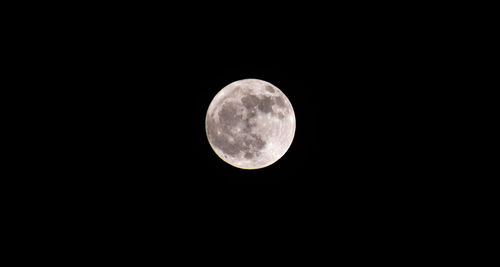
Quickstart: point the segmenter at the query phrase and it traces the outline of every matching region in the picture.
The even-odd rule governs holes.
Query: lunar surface
[[[255,79],[245,79],[231,83],[218,92],[210,104],[207,112],[205,125],[208,140],[212,148],[221,159],[233,166],[244,169],[257,169],[267,167],[281,158],[288,150],[294,137],[296,125],[295,115],[291,103],[281,90],[266,81]]]

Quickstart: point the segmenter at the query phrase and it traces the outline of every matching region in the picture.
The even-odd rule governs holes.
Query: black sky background
[[[441,81],[434,79],[443,73],[443,59],[438,55],[447,48],[439,44],[441,29],[428,27],[409,10],[402,12],[375,12],[367,7],[338,7],[334,9],[306,9],[307,16],[282,10],[279,14],[264,8],[236,16],[230,13],[188,13],[179,10],[180,16],[167,15],[161,9],[103,8],[92,10],[90,18],[83,12],[68,12],[57,18],[48,18],[48,24],[33,25],[34,39],[39,45],[34,49],[32,70],[44,70],[43,75],[31,78],[49,89],[36,91],[53,102],[43,102],[51,117],[40,112],[43,128],[55,142],[45,142],[50,155],[39,155],[53,163],[39,167],[52,171],[55,177],[76,177],[72,179],[54,179],[54,188],[65,186],[70,194],[91,192],[97,196],[158,198],[165,197],[164,189],[176,196],[175,188],[203,188],[207,192],[238,184],[261,188],[272,185],[285,195],[292,192],[305,197],[345,197],[350,200],[368,201],[386,196],[394,200],[443,186],[444,182],[433,178],[443,173],[432,171],[441,161],[440,146],[429,147],[437,142],[428,142],[440,134],[434,129],[447,119],[434,115],[435,106],[442,101]],[[242,170],[226,164],[212,150],[207,140],[204,126],[206,112],[211,101],[218,91],[231,82],[247,78],[263,79],[279,87],[289,98],[294,108],[297,121],[296,134],[289,151],[273,165],[259,170]],[[53,134],[50,124],[60,130]]]
[[[73,99],[63,104],[77,109],[76,116],[84,122],[77,126],[83,161],[72,163],[81,167],[82,173],[109,176],[102,182],[112,186],[119,184],[133,187],[137,177],[143,177],[136,186],[166,186],[170,184],[276,184],[345,186],[352,191],[359,186],[382,189],[391,184],[403,181],[398,177],[411,177],[421,174],[419,153],[415,152],[427,134],[418,127],[420,115],[426,114],[426,104],[418,107],[421,98],[432,99],[432,86],[426,84],[435,74],[435,64],[428,63],[429,42],[419,37],[419,28],[410,20],[404,20],[404,14],[394,14],[390,19],[362,9],[350,8],[346,14],[336,11],[334,16],[309,16],[307,22],[290,14],[277,17],[263,16],[266,20],[240,20],[233,25],[227,16],[214,16],[209,20],[190,23],[157,13],[139,14],[135,17],[117,13],[112,16],[105,12],[93,23],[69,25],[63,44],[57,47],[62,55],[60,65],[65,81],[76,89],[65,92]],[[291,147],[282,159],[267,168],[250,171],[235,168],[223,162],[212,150],[207,140],[204,125],[206,111],[214,95],[227,84],[245,78],[263,79],[279,87],[291,101],[297,118],[296,134]],[[404,183],[408,185],[414,181],[407,178]]]
[[[406,123],[412,114],[406,112],[408,106],[413,104],[412,95],[416,93],[408,70],[399,63],[407,56],[385,46],[365,48],[365,39],[350,39],[346,36],[322,42],[318,40],[308,45],[290,40],[260,38],[246,32],[234,31],[236,39],[226,38],[218,42],[196,43],[191,46],[163,46],[164,39],[158,44],[139,44],[138,52],[113,48],[111,54],[101,54],[107,59],[93,62],[88,74],[95,85],[89,96],[97,107],[88,114],[94,117],[92,131],[96,131],[90,140],[95,141],[97,156],[103,162],[98,166],[108,173],[134,181],[138,175],[154,183],[207,184],[256,183],[303,184],[341,184],[351,179],[358,179],[371,186],[375,179],[392,179],[406,162],[400,155],[417,140],[406,140],[405,135],[409,130]],[[263,79],[279,87],[289,98],[295,110],[297,122],[296,134],[292,146],[282,159],[267,168],[251,171],[237,169],[223,162],[212,150],[207,141],[204,125],[206,111],[214,95],[227,84],[245,78]],[[411,174],[411,170],[405,170],[405,175]]]
[[[194,245],[207,252],[214,248],[225,257],[243,252],[241,244],[264,250],[282,259],[301,260],[289,254],[303,255],[304,264],[318,258],[313,254],[351,253],[353,259],[361,258],[359,249],[395,254],[407,247],[399,245],[421,240],[426,249],[435,243],[432,229],[440,233],[449,226],[438,221],[454,200],[445,196],[451,179],[446,168],[437,168],[446,161],[443,143],[449,137],[440,131],[452,111],[436,112],[448,100],[444,78],[447,46],[439,41],[448,28],[427,22],[433,14],[420,12],[414,7],[397,7],[354,3],[350,6],[284,5],[275,10],[254,4],[228,12],[223,8],[206,9],[190,2],[188,7],[172,7],[168,4],[153,6],[122,3],[118,5],[69,8],[55,16],[43,16],[44,23],[31,23],[24,34],[30,39],[21,46],[28,60],[19,62],[35,73],[22,78],[34,83],[33,92],[23,91],[39,109],[29,113],[30,130],[25,141],[34,148],[19,150],[37,164],[25,164],[18,170],[36,173],[21,178],[22,190],[32,195],[26,206],[36,211],[32,219],[40,225],[40,232],[52,233],[44,228],[66,229],[62,235],[92,248],[102,245],[105,252],[115,243],[138,245],[155,252],[186,255],[184,259],[197,258]],[[288,152],[274,164],[259,170],[244,170],[233,167],[221,160],[210,147],[205,132],[205,115],[212,98],[227,84],[246,77],[269,81],[284,92],[293,105],[297,123],[295,137]],[[380,245],[388,242],[390,250]]]

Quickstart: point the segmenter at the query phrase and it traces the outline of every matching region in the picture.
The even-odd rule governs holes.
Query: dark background
[[[336,6],[332,8],[293,7],[289,9],[256,8],[237,9],[239,13],[223,11],[208,13],[200,7],[193,11],[188,9],[141,7],[123,5],[73,10],[44,18],[44,23],[29,25],[32,41],[26,43],[26,52],[32,63],[25,65],[41,74],[30,78],[47,90],[37,90],[33,96],[50,100],[41,103],[50,115],[34,113],[44,122],[41,128],[54,142],[46,142],[55,175],[80,177],[70,182],[75,189],[102,188],[102,192],[112,191],[141,193],[187,185],[217,186],[231,184],[268,184],[289,185],[297,189],[311,186],[326,190],[338,190],[338,194],[370,197],[379,194],[411,195],[423,188],[436,188],[433,167],[440,164],[442,149],[430,138],[444,138],[434,128],[446,122],[446,116],[434,112],[443,100],[443,81],[439,79],[446,71],[444,67],[446,44],[440,41],[447,31],[444,25],[425,23],[437,17],[429,11],[424,19],[416,10],[402,7],[396,13],[384,6]],[[204,125],[205,115],[211,101],[218,91],[231,82],[246,78],[264,79],[279,87],[289,98],[294,108],[297,121],[296,135],[288,152],[276,163],[264,169],[248,171],[235,168],[222,161],[212,150],[207,140]]]
[[[263,11],[251,19],[236,19],[225,13],[191,20],[195,15],[181,19],[150,10],[146,13],[96,12],[93,17],[64,26],[53,33],[61,42],[47,43],[58,55],[55,69],[61,78],[58,85],[68,89],[61,92],[70,100],[61,103],[76,112],[68,114],[66,130],[78,141],[78,159],[70,163],[85,176],[92,175],[104,186],[145,187],[163,187],[175,184],[264,184],[323,185],[350,190],[385,190],[399,183],[408,188],[423,171],[419,166],[429,164],[420,156],[426,133],[419,126],[429,104],[434,97],[431,82],[440,60],[430,62],[430,48],[433,44],[421,37],[421,24],[404,16],[412,13],[375,13],[364,7],[340,7],[347,11],[323,12],[303,18],[284,12],[282,16],[271,16],[272,11]],[[212,151],[205,134],[204,121],[207,108],[217,92],[232,81],[247,78],[263,79],[279,87],[289,98],[294,108],[297,121],[296,135],[291,147],[282,159],[267,168],[249,171],[235,168],[225,163]],[[50,32],[41,39],[50,40]],[[248,13],[238,18],[247,18]]]
[[[51,229],[57,229],[67,240],[91,247],[103,246],[105,253],[116,244],[152,247],[151,252],[178,254],[193,259],[196,249],[212,254],[211,247],[226,256],[259,249],[282,259],[302,260],[307,264],[319,254],[353,255],[350,259],[366,259],[358,253],[360,249],[389,257],[409,250],[405,244],[426,248],[440,245],[453,223],[442,221],[455,200],[442,193],[451,191],[447,168],[436,168],[446,161],[442,141],[449,137],[438,130],[447,123],[450,111],[434,112],[449,100],[441,89],[446,87],[444,56],[450,47],[439,40],[448,32],[447,23],[432,23],[434,6],[422,12],[416,7],[357,4],[350,6],[280,6],[277,10],[254,3],[228,11],[226,7],[208,9],[193,3],[186,7],[128,5],[121,3],[109,6],[65,7],[63,13],[54,8],[52,14],[33,10],[43,18],[28,24],[18,35],[29,36],[20,46],[24,56],[17,61],[30,71],[18,81],[33,83],[18,90],[36,104],[24,123],[31,126],[24,139],[29,148],[18,150],[36,164],[22,163],[18,180],[31,212],[18,208],[19,213],[30,215],[25,229],[33,229],[32,222],[38,222],[40,232],[52,235],[41,240],[54,240]],[[260,170],[241,170],[226,164],[212,150],[205,135],[205,115],[212,98],[227,84],[243,78],[258,78],[273,83],[285,93],[294,107],[297,123],[295,138],[288,152],[275,164]],[[254,247],[247,250],[241,244]]]

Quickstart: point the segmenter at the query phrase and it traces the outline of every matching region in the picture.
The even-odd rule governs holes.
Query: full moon
[[[276,162],[286,153],[290,146],[294,137],[296,125],[295,113],[290,102],[283,92],[271,83],[257,79],[245,79],[231,83],[218,92],[210,104],[206,116],[205,126],[208,140],[215,153],[228,164],[243,169],[257,169],[266,167]]]

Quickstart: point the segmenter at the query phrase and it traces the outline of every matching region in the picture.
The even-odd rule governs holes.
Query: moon
[[[210,104],[206,116],[205,127],[208,140],[213,150],[222,160],[231,165],[243,169],[257,169],[266,167],[276,162],[287,152],[293,140],[296,127],[295,113],[289,100],[282,91],[270,83],[259,79],[243,79],[231,83],[219,91]]]

